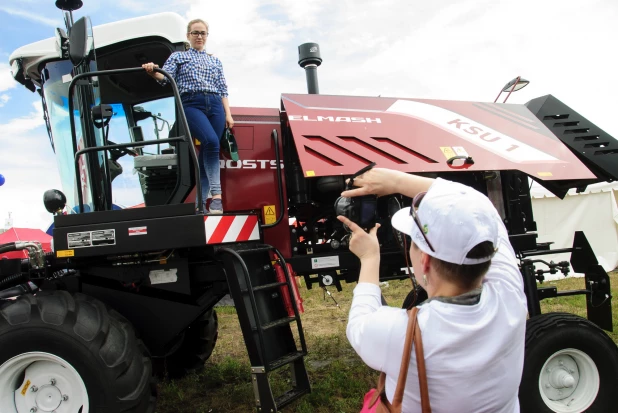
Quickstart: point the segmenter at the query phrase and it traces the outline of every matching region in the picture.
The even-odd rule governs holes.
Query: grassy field
[[[341,293],[334,288],[330,290],[339,306],[319,288],[315,287],[311,290],[301,287],[305,310],[302,319],[309,354],[306,361],[313,392],[283,410],[291,412],[307,413],[312,412],[320,413],[359,412],[364,393],[376,384],[378,373],[366,367],[350,346],[345,335],[347,317],[355,284],[344,285]],[[254,403],[249,361],[234,307],[218,307],[219,335],[217,345],[203,372],[189,376],[177,381],[164,380],[159,385],[159,400],[157,413],[254,412]],[[585,296],[569,296],[563,298],[547,299],[542,302],[542,312],[568,312],[586,317]],[[400,305],[410,289],[410,281],[391,281],[382,292],[390,305]],[[559,290],[584,289],[584,278],[569,278],[554,282],[545,282],[545,286],[556,285]],[[271,376],[275,392],[286,385],[287,378],[283,374]],[[608,333],[614,341],[618,343],[618,305],[613,305],[614,333]],[[618,273],[612,273],[611,278],[613,296],[618,296]]]

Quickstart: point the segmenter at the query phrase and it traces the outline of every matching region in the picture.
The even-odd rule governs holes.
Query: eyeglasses
[[[422,225],[416,211],[427,192],[419,192],[413,199],[412,204],[410,208],[410,215],[413,219],[417,226],[424,239],[433,253],[435,250],[428,239],[426,235]]]
[[[204,31],[192,31],[188,33],[190,34],[194,37],[199,37],[201,35],[203,37],[208,37],[208,33]]]

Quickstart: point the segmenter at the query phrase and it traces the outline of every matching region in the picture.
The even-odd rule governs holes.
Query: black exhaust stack
[[[306,43],[298,46],[299,56],[299,60],[298,62],[301,67],[305,69],[306,75],[308,94],[319,94],[319,90],[317,74],[317,67],[321,65],[322,60],[318,43]]]

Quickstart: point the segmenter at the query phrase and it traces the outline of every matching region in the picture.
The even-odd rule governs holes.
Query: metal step
[[[281,367],[291,363],[299,359],[304,357],[306,354],[301,351],[291,353],[280,358],[275,360],[268,364],[268,372],[273,371]]]
[[[284,407],[294,401],[298,399],[302,396],[309,393],[311,389],[303,389],[295,388],[289,391],[288,391],[275,399],[275,403],[278,410]]]
[[[291,323],[291,322],[296,321],[296,317],[284,317],[286,318],[279,319],[262,325],[262,330],[268,330],[268,329],[280,326]]]
[[[302,321],[296,310],[293,317],[288,316],[282,294],[269,293],[293,282],[288,271],[285,271],[286,281],[278,281],[271,260],[271,252],[277,255],[282,266],[287,265],[277,249],[267,245],[257,243],[255,244],[219,248],[218,253],[222,260],[227,275],[230,292],[236,305],[238,317],[252,368],[252,380],[256,407],[259,412],[276,412],[293,401],[310,392],[311,388],[304,360],[307,353],[307,349],[302,328]],[[275,399],[268,374],[273,371],[287,365],[291,378],[288,385],[292,388]],[[291,322],[296,322],[298,333],[297,337],[293,334]],[[300,340],[300,349],[296,340]]]

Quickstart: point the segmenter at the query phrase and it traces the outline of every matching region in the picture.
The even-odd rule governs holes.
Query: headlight
[[[20,66],[20,64],[19,59],[15,59],[11,64],[11,73],[14,78],[15,78],[18,76],[21,64]]]

